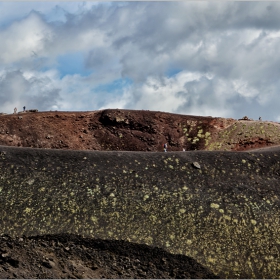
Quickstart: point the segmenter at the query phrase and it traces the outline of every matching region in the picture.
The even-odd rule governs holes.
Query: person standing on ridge
[[[25,108],[27,107],[23,106],[23,110],[25,113]]]

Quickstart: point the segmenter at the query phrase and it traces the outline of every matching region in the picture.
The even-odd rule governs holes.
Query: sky
[[[257,119],[261,116],[263,120],[280,121],[280,2],[259,1],[255,2],[231,1],[177,1],[111,2],[41,1],[15,2],[0,2],[0,112],[12,113],[16,106],[20,112],[25,105],[27,109],[70,111],[92,111],[109,108],[161,111],[189,115],[222,117],[239,119],[246,115],[250,118]]]

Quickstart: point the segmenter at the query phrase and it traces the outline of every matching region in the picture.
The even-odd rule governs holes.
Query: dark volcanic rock
[[[279,238],[280,194],[279,185],[280,163],[280,150],[275,148],[270,151],[246,152],[216,152],[200,151],[156,153],[138,152],[120,152],[68,151],[7,147],[1,147],[0,166],[0,191],[1,233],[10,235],[14,237],[24,235],[28,236],[63,233],[77,234],[94,239],[112,240],[120,240],[162,248],[171,253],[189,256],[221,278],[276,278],[280,273],[278,266],[280,255],[278,250]],[[22,243],[19,238],[16,243],[8,241],[5,250],[1,254],[9,253]],[[57,244],[65,254],[71,254],[74,247],[57,240]],[[2,265],[6,271],[10,265],[17,265],[12,254],[3,256],[11,261]],[[149,277],[146,267],[142,267],[138,277]],[[199,162],[201,169],[194,168],[192,162]],[[119,273],[123,273],[125,267],[120,269]],[[45,267],[41,261],[38,265]],[[265,263],[265,269],[260,264]],[[52,266],[50,262],[44,264]]]
[[[279,224],[280,204],[279,178],[280,172],[279,147],[251,152],[212,152],[195,150],[244,150],[280,144],[280,127],[279,123],[181,115],[148,111],[118,110],[105,110],[93,112],[29,112],[0,116],[0,144],[22,148],[0,147],[0,208],[1,218],[0,233],[11,235],[2,237],[0,256],[0,275],[4,278],[111,278],[197,278],[212,277],[209,270],[223,278],[278,278],[280,274]],[[163,143],[168,143],[168,152],[163,154]],[[99,248],[91,251],[87,243]],[[85,239],[69,234],[82,235]],[[163,249],[176,255],[170,256]],[[123,253],[122,245],[128,253]]]

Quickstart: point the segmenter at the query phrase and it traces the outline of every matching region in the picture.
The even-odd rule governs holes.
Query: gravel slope
[[[7,279],[13,278],[22,279],[73,279],[77,278],[82,279],[99,279],[103,278],[110,279],[205,279],[219,278],[191,258],[181,255],[173,255],[161,249],[122,241],[96,240],[73,235],[61,234],[63,235],[51,235],[31,237],[24,237],[12,238],[6,235],[0,236],[0,279]]]

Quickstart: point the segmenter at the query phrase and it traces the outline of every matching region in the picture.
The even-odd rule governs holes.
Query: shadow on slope
[[[60,235],[50,235],[30,237],[14,238],[5,235],[0,238],[0,248],[1,253],[0,262],[0,279],[18,278],[41,279],[72,279],[76,278],[89,279],[171,279],[217,279],[218,277],[191,258],[181,255],[173,255],[159,248],[155,248],[145,245],[135,244],[123,241],[103,240],[96,240],[73,235],[62,234]]]

